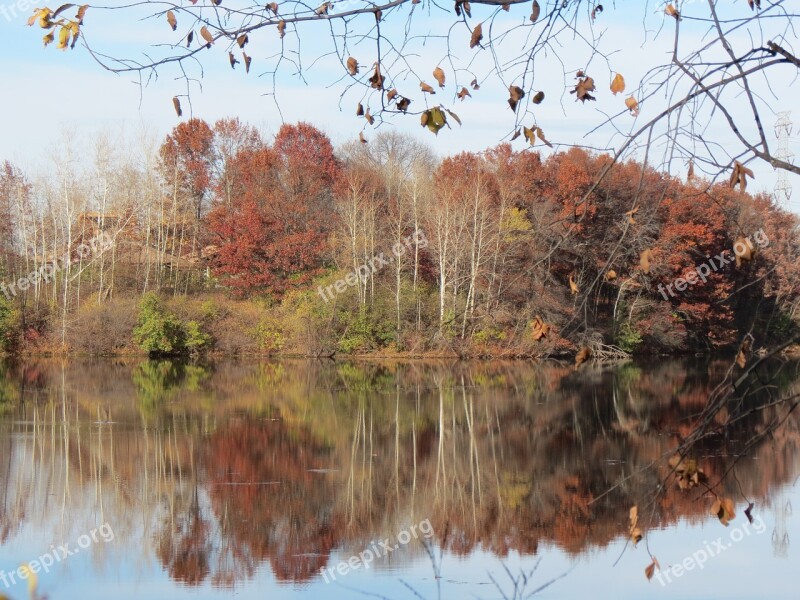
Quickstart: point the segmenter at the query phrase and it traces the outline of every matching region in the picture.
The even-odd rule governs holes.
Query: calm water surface
[[[667,469],[664,458],[691,429],[691,422],[728,365],[691,360],[574,370],[570,365],[522,363],[231,361],[201,366],[162,361],[40,361],[0,366],[0,571],[0,593],[21,600],[30,595],[25,581],[12,584],[7,575],[29,561],[54,562],[38,576],[37,598],[248,598],[522,599],[552,580],[537,598],[800,598],[796,576],[800,502],[800,417],[791,416],[772,437],[743,452],[744,443],[786,412],[779,406],[753,412],[726,438],[713,438],[694,454],[712,483],[728,472],[718,490],[735,501],[737,515],[727,528],[708,512],[714,498],[701,486],[682,492],[672,482],[659,494]],[[703,567],[648,582],[644,572],[652,553],[664,569],[695,556]],[[635,547],[627,543],[629,508],[637,504],[645,539]],[[800,388],[799,366],[785,364],[775,383],[784,391]],[[366,551],[386,554],[364,566],[350,558]],[[749,502],[754,503],[752,525],[743,513]]]

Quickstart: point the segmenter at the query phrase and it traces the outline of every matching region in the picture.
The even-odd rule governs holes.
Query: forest
[[[284,124],[272,140],[235,117],[211,123],[192,117],[178,124],[163,140],[131,149],[111,135],[97,135],[82,161],[57,157],[33,175],[6,161],[0,173],[0,339],[5,353],[298,355],[377,354],[388,356],[538,357],[580,355],[599,358],[631,354],[673,354],[735,350],[744,340],[753,352],[796,335],[800,316],[800,232],[797,215],[782,209],[770,195],[747,192],[751,170],[737,162],[729,181],[715,182],[695,173],[692,163],[680,177],[637,162],[577,148],[545,152],[504,143],[485,150],[441,157],[414,136],[382,130],[368,140],[335,147],[323,131],[308,123]]]

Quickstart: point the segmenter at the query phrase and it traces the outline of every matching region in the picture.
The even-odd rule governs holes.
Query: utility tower
[[[791,119],[791,111],[777,113],[777,120],[775,124],[775,133],[778,140],[778,146],[774,155],[777,158],[786,162],[793,163],[795,156],[791,148],[791,142],[794,126]],[[785,207],[790,203],[792,192],[792,185],[789,179],[787,171],[780,169],[774,191],[776,201]]]

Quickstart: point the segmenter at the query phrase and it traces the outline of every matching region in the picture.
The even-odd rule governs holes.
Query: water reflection
[[[393,537],[410,525],[429,518],[436,533],[435,546],[412,544],[372,568],[400,570],[415,560],[433,581],[442,557],[491,556],[497,563],[555,547],[578,559],[626,538],[628,511],[634,503],[642,507],[642,527],[653,530],[709,522],[709,496],[699,489],[686,494],[672,485],[662,494],[656,493],[667,469],[661,460],[684,438],[728,364],[677,361],[576,370],[561,364],[477,363],[225,362],[204,366],[163,361],[77,361],[4,364],[0,376],[0,482],[3,500],[0,516],[0,541],[5,549],[19,550],[14,560],[28,560],[52,542],[74,539],[100,523],[110,522],[127,560],[157,563],[177,586],[223,590],[243,585],[266,566],[277,584],[318,582],[320,569],[362,551],[373,540]],[[723,479],[719,492],[741,503],[787,503],[773,492],[793,482],[798,475],[798,419],[791,416],[772,438],[739,455],[744,442],[785,413],[779,405],[751,412],[752,404],[737,408],[745,416],[731,433],[708,439],[696,453],[711,483]],[[783,366],[774,382],[783,390],[798,386],[797,365]],[[103,548],[92,549],[96,572],[104,569]],[[788,534],[775,525],[776,548],[788,543]],[[497,589],[470,592],[498,598]]]

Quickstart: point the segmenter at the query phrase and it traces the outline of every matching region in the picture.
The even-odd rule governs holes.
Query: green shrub
[[[164,308],[156,293],[150,292],[143,297],[140,306],[137,324],[133,331],[134,342],[143,350],[152,355],[163,355],[197,353],[211,345],[211,337],[202,331],[197,321],[182,322],[178,317]]]
[[[17,338],[18,330],[18,317],[17,312],[12,305],[11,301],[5,298],[0,297],[0,351],[9,351],[13,349]]]
[[[619,348],[626,352],[633,353],[643,340],[643,339],[639,331],[634,328],[629,321],[625,321],[618,329],[615,342]]]

